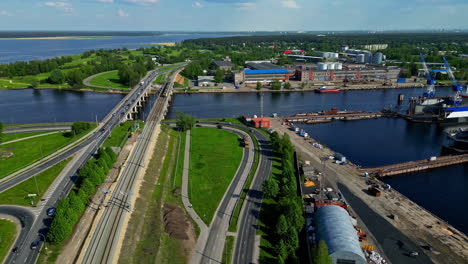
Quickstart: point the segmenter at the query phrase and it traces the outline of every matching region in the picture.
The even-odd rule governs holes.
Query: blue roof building
[[[359,239],[351,221],[348,212],[344,209],[335,205],[327,205],[319,208],[315,215],[317,237],[319,241],[324,240],[327,245],[333,264],[366,264],[367,262],[363,252],[360,246]]]

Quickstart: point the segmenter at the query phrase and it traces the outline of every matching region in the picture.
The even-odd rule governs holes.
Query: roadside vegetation
[[[95,194],[97,186],[103,183],[109,171],[112,167],[117,158],[116,154],[109,148],[100,148],[97,155],[86,163],[79,171],[77,184],[66,198],[59,200],[56,209],[56,213],[51,225],[47,238],[49,242],[55,245],[60,244],[72,233],[74,225],[78,222],[81,216],[89,202],[91,197]]]
[[[114,128],[110,135],[103,144],[103,147],[120,147],[124,146],[130,134],[133,130],[133,125],[134,127],[135,122],[131,121],[127,121]]]
[[[270,137],[272,148],[274,153],[273,168],[271,177],[265,181],[263,188],[264,199],[263,200],[259,224],[262,237],[261,244],[260,259],[260,263],[298,263],[297,251],[299,248],[299,233],[304,226],[304,221],[301,197],[298,195],[297,184],[293,162],[294,148],[287,133],[281,138],[276,131]]]
[[[225,264],[231,264],[232,262],[233,253],[235,240],[235,237],[231,236],[226,236],[226,240],[223,252],[222,263]]]
[[[92,130],[96,126],[85,122],[76,122],[71,132],[58,133],[54,134],[46,135],[40,137],[28,139],[21,141],[0,145],[0,179],[55,152],[56,151],[74,142],[82,137]]]
[[[16,225],[12,221],[3,219],[0,219],[0,263],[2,263],[9,252],[9,250],[15,240],[16,235]]]
[[[194,224],[188,217],[182,202],[181,193],[185,138],[186,133],[175,130],[167,126],[162,125],[154,152],[145,174],[135,206],[125,236],[118,263],[187,263],[191,250],[195,244]]]
[[[218,129],[208,128],[199,128],[195,127],[191,133],[190,161],[189,184],[189,197],[193,207],[202,220],[209,225],[216,210],[227,188],[231,182],[239,166],[242,157],[243,149],[240,145],[238,136],[231,132]]]
[[[34,205],[42,198],[44,194],[49,188],[52,183],[63,170],[67,164],[72,160],[69,158],[60,162],[52,167],[25,181],[1,193],[0,194],[0,204],[8,204],[25,206],[29,206]],[[28,194],[38,194],[34,197],[28,197]]]

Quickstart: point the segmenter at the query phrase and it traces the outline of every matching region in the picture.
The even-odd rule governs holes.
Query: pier
[[[401,174],[415,172],[435,168],[464,163],[468,161],[468,153],[463,155],[447,156],[435,157],[428,159],[421,160],[391,165],[373,168],[363,169],[360,170],[367,172],[372,176],[383,177]]]
[[[285,122],[294,123],[303,122],[308,124],[323,123],[330,122],[334,120],[339,120],[346,121],[379,118],[386,115],[380,112],[371,113],[367,112],[359,111],[339,111],[336,109],[330,109],[332,110],[313,113],[302,113],[294,115],[295,116],[284,117]]]

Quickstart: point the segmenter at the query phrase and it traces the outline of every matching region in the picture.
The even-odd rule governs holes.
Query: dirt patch
[[[179,83],[180,85],[184,85],[184,81],[185,81],[184,77],[179,74],[176,76],[176,78],[175,82]]]
[[[4,149],[0,149],[0,160],[6,160],[12,157],[13,155],[14,157],[14,153],[12,152],[10,152]]]
[[[164,214],[163,219],[164,220],[165,232],[171,237],[180,240],[188,240],[189,238],[187,231],[188,231],[186,227],[190,224],[190,222],[181,208],[173,204],[165,203],[163,209]]]

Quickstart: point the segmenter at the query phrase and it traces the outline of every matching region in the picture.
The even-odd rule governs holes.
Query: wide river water
[[[65,39],[0,39],[0,64],[8,63],[17,61],[41,60],[53,57],[82,53],[88,50],[125,48],[134,49],[142,47],[151,47],[153,43],[179,42],[188,39],[222,37],[229,35],[206,34],[166,34],[168,35],[150,36],[138,36],[94,37],[89,37]]]
[[[365,167],[369,167],[427,158],[440,155],[442,136],[438,127],[433,125],[411,123],[402,119],[390,118],[377,119],[312,125],[300,125],[312,136],[334,150],[342,153],[355,163]],[[11,123],[57,122],[102,119],[123,96],[118,94],[104,94],[89,92],[79,92],[24,89],[26,90],[0,90],[0,121]],[[464,232],[468,232],[468,215],[465,208],[468,203],[468,165],[457,165],[408,175],[404,175],[384,180],[403,194]],[[283,116],[301,112],[313,112],[335,107],[339,109],[377,111],[384,107],[395,106],[397,94],[405,94],[407,100],[410,96],[417,96],[423,93],[421,89],[397,89],[391,90],[354,91],[335,94],[317,94],[309,92],[274,93],[263,93],[264,115],[275,113]],[[249,116],[260,113],[261,96],[256,93],[233,93],[231,94],[179,94],[175,96],[169,111],[167,118],[173,120],[177,111],[182,111],[200,118]],[[438,95],[444,95],[450,93],[449,89],[438,88]],[[402,111],[407,106],[401,106]]]

